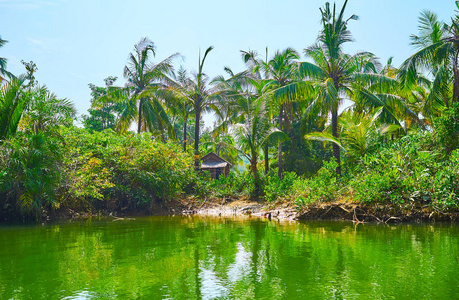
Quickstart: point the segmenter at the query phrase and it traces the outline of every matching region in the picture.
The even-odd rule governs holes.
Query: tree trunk
[[[139,104],[139,109],[138,113],[139,111],[138,120],[138,133],[142,132],[141,131],[142,125],[142,99],[140,99]]]
[[[198,170],[199,170],[200,166],[199,153],[199,138],[200,124],[201,110],[197,108],[195,110],[196,114],[195,123],[195,134],[194,149],[195,169]]]
[[[282,170],[282,143],[283,142],[279,141],[278,146],[278,176],[281,180],[282,178],[283,173]],[[283,109],[283,106],[282,104],[280,109],[279,116],[279,130],[282,130]]]
[[[184,120],[184,130],[183,135],[184,133],[183,138],[183,148],[184,152],[186,152],[187,140],[187,126],[188,112],[186,112]]]
[[[259,160],[255,157],[256,158],[252,158],[251,164],[251,168],[253,173],[254,178],[255,190],[255,194],[256,196],[260,195],[260,187],[258,175],[257,164],[257,160]]]
[[[454,75],[453,82],[453,96],[452,103],[458,103],[459,101],[459,79],[458,62],[458,58],[459,50],[458,50],[455,56],[453,64],[453,77]]]
[[[267,143],[264,147],[264,158],[265,170],[265,174],[268,174],[269,168],[269,148]]]
[[[332,110],[332,133],[333,137],[338,138],[338,123],[338,115],[337,108]],[[340,155],[340,150],[339,146],[334,143],[333,144],[333,153],[336,161],[338,165],[337,164],[336,170],[336,174],[340,176],[341,174]]]

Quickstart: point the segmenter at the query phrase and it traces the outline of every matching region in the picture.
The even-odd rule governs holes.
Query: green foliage
[[[67,99],[60,99],[54,94],[50,92],[45,86],[41,87],[36,87],[23,92],[28,99],[28,106],[21,119],[20,126],[23,131],[36,133],[41,132],[57,132],[60,126],[72,126],[76,114],[76,110],[72,102]]]
[[[324,162],[323,167],[318,171],[317,175],[311,178],[299,179],[293,182],[292,189],[292,193],[298,207],[306,205],[309,203],[322,202],[326,202],[336,200],[340,187],[340,183],[343,179],[338,177],[335,171],[338,164],[333,159],[328,162]]]
[[[62,140],[58,133],[60,126],[71,124],[76,113],[72,103],[67,100],[58,99],[44,87],[33,87],[32,81],[26,88],[21,85],[23,79],[14,79],[11,83],[5,86],[2,95],[2,102],[5,114],[2,119],[2,129],[4,141],[0,149],[0,197],[4,199],[0,203],[0,210],[7,211],[20,211],[27,215],[39,216],[44,208],[59,207],[60,187],[61,189],[62,170],[61,166],[63,153]],[[34,65],[31,61],[32,73]],[[19,127],[22,131],[16,132]]]
[[[43,210],[53,209],[62,206],[74,209],[105,209],[116,210],[124,208],[135,208],[143,206],[151,201],[165,201],[177,196],[196,178],[191,155],[182,152],[177,144],[167,144],[152,140],[151,135],[147,134],[126,136],[120,136],[111,130],[92,133],[85,129],[71,127],[63,128],[59,135],[51,132],[21,133],[3,143],[0,148],[0,211],[20,212],[39,216]]]
[[[229,173],[228,177],[221,176],[218,180],[211,180],[207,188],[208,191],[213,191],[213,196],[219,198],[236,198],[241,196],[250,197],[254,196],[255,190],[255,185],[254,178],[247,172],[236,172],[234,171]]]
[[[293,172],[284,172],[282,180],[277,175],[271,176],[266,176],[265,181],[263,188],[264,199],[267,201],[274,201],[280,198],[282,198],[290,194],[293,185],[297,178],[297,174]]]
[[[444,111],[441,117],[434,119],[434,123],[435,133],[436,140],[440,147],[444,150],[446,154],[450,154],[454,150],[459,148],[459,103],[454,103],[452,107]]]
[[[62,175],[61,162],[61,141],[46,133],[41,132],[39,133],[30,135],[21,133],[10,139],[0,146],[0,211],[20,211],[27,215],[31,214],[40,215],[43,208],[59,206],[58,195]]]
[[[30,99],[24,95],[21,91],[23,85],[25,80],[22,76],[21,78],[14,79],[10,82],[2,86],[0,90],[0,141],[16,133],[20,121]]]
[[[140,135],[121,136],[110,130],[91,133],[84,129],[70,128],[64,134],[67,150],[65,163],[70,199],[91,204],[96,200],[106,201],[107,205],[114,208],[142,206],[152,200],[165,201],[181,193],[190,180],[195,177],[191,164],[191,156],[181,151],[178,145],[171,143],[163,143],[152,140],[151,135],[147,133]]]
[[[459,203],[458,193],[459,189],[458,180],[459,165],[457,163],[457,151],[453,152],[447,159],[441,159],[444,155],[438,149],[432,148],[428,134],[418,134],[409,135],[386,146],[381,146],[379,150],[365,156],[363,162],[350,171],[348,185],[355,200],[360,202],[377,203],[391,203],[400,204],[417,202],[442,208],[457,207]]]
[[[85,128],[90,130],[97,131],[101,131],[105,129],[115,129],[115,115],[110,111],[99,109],[94,109],[90,108],[88,111],[89,115],[82,115],[83,120],[83,124]]]

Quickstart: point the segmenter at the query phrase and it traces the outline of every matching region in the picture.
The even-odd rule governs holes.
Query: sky
[[[301,53],[304,61],[303,49],[315,43],[320,27],[320,15],[319,8],[324,6],[325,0],[240,0],[224,1],[212,0],[148,1],[132,0],[128,1],[114,0],[0,0],[0,36],[9,42],[0,50],[0,56],[8,59],[7,70],[17,75],[26,72],[20,60],[34,61],[38,68],[36,78],[41,85],[45,85],[60,98],[67,98],[73,101],[79,113],[84,114],[90,106],[90,94],[89,83],[104,87],[103,79],[109,76],[118,76],[117,85],[125,85],[122,73],[129,54],[141,37],[147,37],[154,42],[157,48],[154,62],[158,62],[174,53],[180,53],[184,59],[176,59],[176,67],[182,65],[189,70],[196,70],[198,63],[199,51],[204,52],[211,45],[215,47],[206,60],[204,70],[211,78],[224,73],[223,69],[226,65],[236,72],[244,70],[240,50],[254,50],[264,55],[267,46],[270,57],[275,51],[291,47]],[[393,65],[398,66],[416,51],[410,44],[409,35],[417,33],[418,18],[422,10],[428,9],[437,13],[441,20],[449,22],[456,9],[454,0],[349,0],[345,16],[358,15],[360,20],[350,22],[348,26],[355,41],[345,45],[344,50],[350,54],[363,50],[373,52],[385,64],[389,57],[394,57]],[[336,0],[337,8],[341,8],[345,0]]]

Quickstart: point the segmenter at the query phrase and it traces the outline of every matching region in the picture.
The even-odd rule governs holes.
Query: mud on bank
[[[113,217],[114,219],[128,217],[178,215],[195,215],[219,217],[229,217],[234,216],[257,217],[270,219],[291,221],[298,220],[341,220],[362,223],[394,223],[423,222],[427,223],[438,222],[459,222],[459,209],[454,209],[443,211],[431,206],[417,206],[412,204],[404,205],[387,204],[383,205],[379,204],[367,205],[343,202],[319,203],[310,204],[299,211],[292,201],[279,201],[271,203],[243,198],[233,199],[210,199],[185,198],[161,202],[153,202],[143,208],[131,209],[124,209],[113,211],[105,209],[99,210],[89,210],[77,211],[66,207],[55,211],[45,212],[39,221],[74,219],[86,219],[96,217]],[[2,218],[0,221],[14,220],[13,215],[8,218]]]
[[[195,201],[183,200],[181,206],[187,208],[181,212],[184,214],[193,214],[213,216],[249,216],[283,220],[342,220],[362,223],[366,222],[377,223],[440,222],[451,222],[455,223],[459,221],[459,210],[442,211],[430,206],[400,205],[390,204],[382,205],[378,204],[370,205],[366,205],[354,203],[321,203],[311,204],[299,211],[292,202],[283,202],[269,203],[262,201],[254,201],[246,199],[239,199],[232,201],[225,200],[201,201]]]

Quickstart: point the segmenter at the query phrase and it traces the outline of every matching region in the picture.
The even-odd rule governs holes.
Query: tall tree
[[[268,60],[267,55],[265,60],[258,59],[256,52],[250,51],[242,51],[244,61],[249,65],[249,69],[253,72],[256,80],[260,81],[265,101],[271,101],[276,104],[278,113],[277,118],[278,126],[279,130],[286,129],[287,133],[290,129],[292,112],[292,102],[299,100],[301,98],[300,94],[305,82],[299,80],[298,66],[297,62],[299,55],[293,48],[287,48],[282,51],[276,51],[273,57]],[[283,169],[282,160],[282,141],[278,142],[278,176],[282,178]],[[265,161],[267,157],[265,150]]]
[[[2,57],[0,57],[0,83],[3,79],[4,81],[4,76],[12,77],[12,74],[6,70],[7,64],[7,59]],[[4,46],[8,41],[7,40],[3,40],[0,35],[0,48]]]
[[[156,91],[161,88],[165,88],[171,81],[170,76],[173,72],[172,60],[179,54],[173,54],[157,64],[151,62],[151,57],[156,56],[156,48],[153,42],[146,38],[142,38],[134,47],[134,52],[129,55],[128,62],[124,69],[124,76],[127,81],[127,87],[130,92],[128,101],[125,102],[125,109],[121,115],[120,119],[120,123],[122,130],[127,130],[133,119],[137,119],[137,132],[139,133],[143,130],[154,130],[156,126],[160,131],[164,140],[164,130],[168,129],[169,133],[173,135],[173,130],[160,99],[156,96]]]
[[[30,99],[23,94],[22,90],[25,80],[25,76],[21,76],[18,78],[14,78],[9,82],[1,86],[0,91],[0,142],[4,140],[8,137],[16,132],[18,128],[21,119],[26,109]]]
[[[188,122],[189,118],[193,111],[192,101],[190,101],[190,97],[194,92],[193,86],[193,82],[189,76],[187,70],[181,66],[177,72],[174,77],[174,82],[166,89],[158,91],[161,95],[168,103],[169,110],[174,116],[178,116],[181,121],[183,121],[183,136],[182,140],[183,146],[183,151],[186,152],[187,145],[188,141]]]
[[[194,148],[195,164],[196,169],[200,168],[199,140],[200,138],[200,124],[202,113],[210,109],[210,107],[215,98],[224,94],[224,92],[216,88],[209,87],[208,82],[208,77],[204,72],[204,64],[207,57],[214,47],[210,46],[205,50],[203,57],[199,56],[197,72],[193,74],[195,78],[190,78],[185,85],[178,83],[172,83],[171,86],[175,91],[176,93],[180,94],[183,99],[190,104],[195,114]]]
[[[258,173],[258,160],[259,154],[266,143],[267,144],[270,140],[280,140],[286,137],[284,133],[278,129],[272,126],[268,117],[265,102],[260,98],[254,99],[250,97],[246,97],[248,111],[246,113],[244,123],[235,124],[235,132],[236,142],[238,146],[238,150],[242,155],[246,157],[250,164],[250,170],[254,177],[255,185],[255,193],[257,196],[260,192],[260,185]]]
[[[122,103],[119,99],[118,93],[121,92],[118,87],[113,87],[114,82],[117,80],[117,77],[110,76],[104,79],[105,83],[105,87],[100,87],[93,84],[88,84],[91,91],[91,107],[88,111],[89,115],[82,115],[84,127],[91,130],[100,131],[110,128],[114,129],[116,124],[123,109]]]
[[[419,18],[419,35],[412,35],[412,44],[420,48],[417,52],[404,61],[400,68],[399,77],[404,85],[410,86],[416,83],[418,79],[420,71],[425,70],[431,71],[434,77],[430,94],[432,101],[442,100],[447,108],[452,103],[459,103],[459,13],[453,16],[450,24],[445,23],[438,21],[438,17],[433,13],[428,11],[424,11]],[[459,10],[459,1],[456,1],[456,6]],[[452,95],[448,94],[452,89]]]
[[[365,52],[351,56],[343,53],[342,48],[343,44],[352,41],[351,34],[347,27],[349,21],[358,19],[357,15],[352,15],[348,19],[344,19],[344,13],[348,1],[346,0],[343,5],[340,11],[336,11],[336,3],[331,10],[330,3],[326,3],[324,8],[320,9],[322,28],[318,37],[318,42],[314,45],[304,50],[305,54],[313,60],[313,63],[307,62],[300,63],[300,72],[316,83],[319,90],[316,97],[309,107],[309,111],[315,113],[322,110],[331,114],[332,135],[338,139],[338,109],[343,99],[346,95],[350,98],[351,92],[352,75],[359,71],[359,57],[370,55]],[[341,174],[340,155],[340,149],[338,145],[333,144],[333,153],[338,165],[336,169],[336,174]]]

